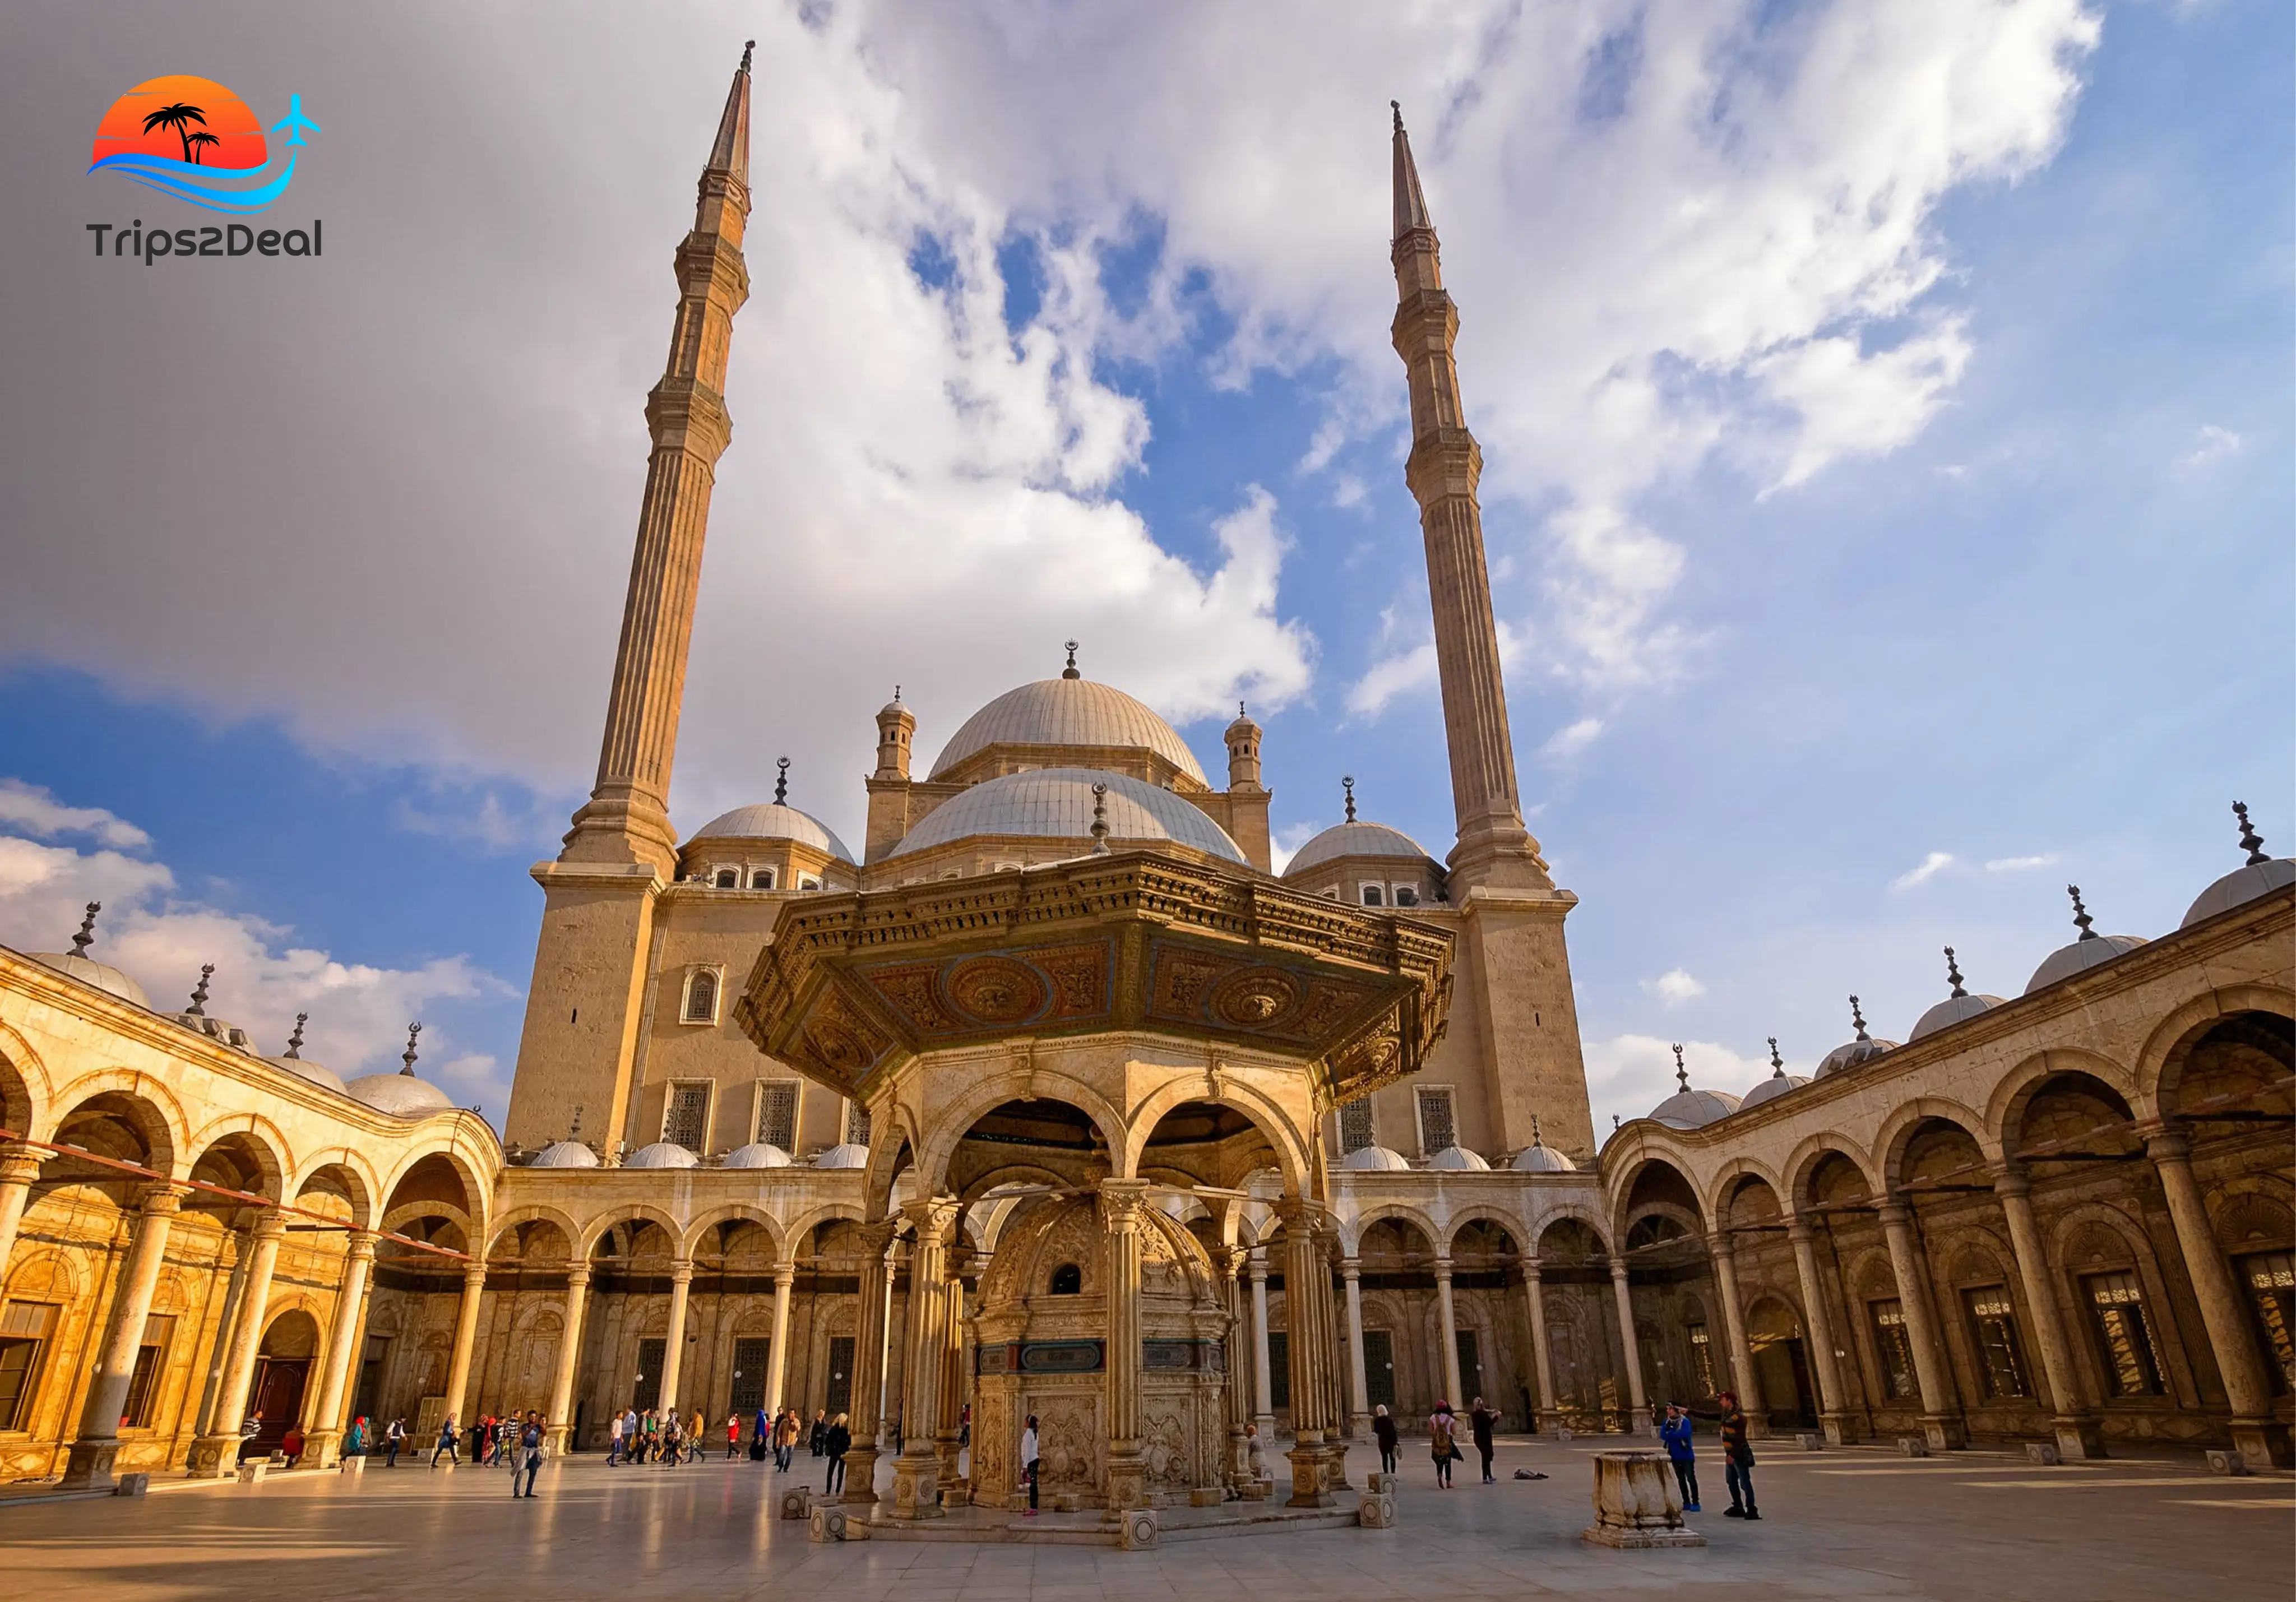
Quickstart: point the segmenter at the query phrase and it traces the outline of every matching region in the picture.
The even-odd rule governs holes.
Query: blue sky
[[[2291,19],[2262,3],[1877,6],[1858,54],[1873,80],[1824,93],[1841,7],[1636,8],[1592,1],[1456,20],[1420,38],[1341,27],[1321,59],[1225,78],[1193,49],[1184,15],[1094,25],[855,6],[826,28],[757,6],[620,33],[612,12],[580,13],[523,83],[520,18],[416,11],[276,37],[250,12],[31,20],[3,69],[12,157],[0,464],[14,573],[0,620],[0,941],[58,946],[88,893],[119,906],[123,959],[163,1001],[217,960],[217,1010],[277,1035],[299,1009],[339,1070],[389,1064],[410,1016],[457,1098],[503,1110],[540,899],[527,875],[586,787],[644,459],[639,401],[660,364],[673,246],[729,62],[723,40],[760,34],[758,208],[674,809],[685,826],[767,791],[776,754],[795,758],[793,799],[857,838],[874,707],[902,681],[927,752],[997,688],[1052,671],[1073,632],[1087,669],[1165,707],[1218,773],[1218,730],[1239,694],[1261,719],[1281,838],[1337,820],[1339,776],[1355,774],[1365,810],[1444,853],[1450,821],[1439,720],[1412,654],[1427,629],[1415,513],[1399,478],[1401,374],[1385,346],[1386,97],[1406,99],[1460,314],[1465,401],[1488,456],[1485,508],[1524,794],[1558,879],[1583,898],[1570,929],[1599,1124],[1657,1100],[1681,1039],[1701,1083],[1744,1089],[1773,1035],[1802,1069],[1848,1034],[1847,994],[1890,1036],[1940,994],[1948,942],[1976,989],[2010,994],[2070,929],[2069,880],[2112,932],[2160,933],[2235,855],[2228,801],[2244,798],[2276,852],[2296,842],[2291,758]],[[266,110],[297,89],[316,119],[308,208],[329,220],[324,270],[269,276],[83,262],[80,224],[143,202],[93,189],[53,139],[198,35],[208,70]],[[577,164],[534,132],[550,80],[611,59],[658,123]],[[1967,92],[1933,103],[1906,87],[1941,61]],[[119,374],[197,374],[194,407]],[[334,65],[355,48],[395,99]],[[413,112],[435,137],[385,140]]]

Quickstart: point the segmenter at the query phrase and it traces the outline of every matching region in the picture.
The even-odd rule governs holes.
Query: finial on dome
[[[96,917],[102,908],[102,902],[93,901],[86,904],[84,919],[71,942],[71,956],[85,957],[93,940],[93,932]]]
[[[1942,949],[1948,959],[1948,974],[1951,998],[1964,998],[1966,995],[1963,975],[1957,966],[1957,957],[1954,948],[1948,946]]]
[[[2079,940],[2083,941],[2096,939],[2092,927],[2094,920],[2085,908],[2079,886],[2069,884],[2067,891],[2072,902],[2075,915],[2073,921],[2079,932]]]
[[[1676,1060],[1677,1081],[1684,1093],[1689,1090],[1686,1067],[1684,1063],[1685,1047],[1677,1042],[1671,1047]]]
[[[572,1108],[572,1114],[567,1140],[571,1141],[578,1140],[581,1117],[583,1107],[581,1104],[575,1104]]]
[[[1852,1010],[1856,1040],[1863,1042],[1869,1039],[1866,1023],[1862,1015],[1860,998],[1853,993],[1849,998]]]
[[[1784,1078],[1784,1068],[1779,1049],[1776,1037],[1767,1037],[1767,1040],[1770,1049],[1770,1057],[1774,1070],[1774,1077]]]
[[[1400,116],[1399,100],[1391,100],[1390,104],[1393,120],[1393,131],[1401,133],[1403,127]]]
[[[752,58],[756,42],[755,40],[745,41],[744,52],[740,66],[740,70],[746,73],[751,70]]]
[[[1094,805],[1094,818],[1090,832],[1094,841],[1093,854],[1100,855],[1111,854],[1108,841],[1110,827],[1107,820],[1105,801],[1108,787],[1104,782],[1097,782],[1093,785]]]
[[[2234,801],[2231,808],[2241,826],[2240,843],[2248,852],[2246,866],[2259,866],[2268,861],[2269,858],[2263,849],[2264,842],[2252,826],[2246,804],[2241,801]]]
[[[1355,799],[1353,795],[1353,776],[1343,776],[1343,790],[1345,801],[1345,815],[1348,824],[1357,821]]]
[[[774,801],[776,805],[786,805],[787,775],[790,765],[790,759],[784,755],[777,760],[777,778]]]
[[[305,1027],[309,1015],[306,1013],[299,1013],[295,1019],[295,1024],[283,1056],[287,1060],[300,1060],[299,1053],[304,1039]]]
[[[1532,1118],[1532,1128],[1533,1138],[1531,1145],[1536,1147],[1543,1144],[1541,1133],[1539,1115],[1533,1113]]]
[[[1062,676],[1065,679],[1079,679],[1081,675],[1077,664],[1076,654],[1078,648],[1078,641],[1071,639],[1065,643],[1067,656],[1066,665]]]
[[[1238,716],[1240,719],[1247,716],[1246,704],[1245,700],[1240,699],[1238,704]]]
[[[204,1005],[209,995],[209,983],[216,965],[207,964],[201,967],[199,980],[186,1009],[187,1016],[205,1017]]]
[[[893,695],[893,701],[895,704],[900,704],[902,700],[902,686],[897,682]]]
[[[417,1038],[424,1026],[419,1022],[409,1023],[407,1047],[402,1056],[402,1075],[414,1078],[414,1064],[418,1060]]]

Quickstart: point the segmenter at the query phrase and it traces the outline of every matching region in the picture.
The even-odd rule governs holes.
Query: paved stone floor
[[[146,1498],[0,1507],[0,1567],[13,1598],[706,1598],[712,1602],[787,1595],[820,1602],[1268,1602],[1568,1595],[1694,1596],[1707,1602],[1780,1598],[2189,1599],[2286,1602],[2296,1589],[2296,1483],[2284,1475],[2226,1480],[2191,1458],[2129,1458],[2046,1470],[2000,1452],[1972,1451],[1914,1461],[1876,1450],[1767,1452],[1758,1472],[1765,1520],[1749,1526],[1710,1511],[1693,1521],[1711,1540],[1703,1550],[1621,1553],[1584,1547],[1595,1442],[1501,1443],[1498,1484],[1437,1491],[1424,1460],[1407,1458],[1400,1529],[1242,1536],[1131,1554],[1104,1549],[894,1543],[813,1546],[802,1524],[778,1521],[767,1489],[775,1476],[747,1463],[607,1470],[594,1456],[546,1467],[538,1500],[512,1502],[504,1472],[371,1468],[363,1477],[288,1475],[258,1486],[167,1487]],[[1721,1507],[1719,1463],[1709,1464],[1708,1508]],[[1554,1476],[1533,1483],[1507,1478],[1520,1466]]]

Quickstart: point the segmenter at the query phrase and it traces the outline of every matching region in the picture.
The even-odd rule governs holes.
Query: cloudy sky
[[[420,1015],[427,1064],[463,1100],[502,1113],[541,900],[529,878],[590,780],[674,289],[669,266],[740,41],[758,38],[749,304],[740,317],[673,809],[685,827],[769,791],[775,756],[792,757],[792,799],[857,838],[876,708],[899,682],[928,752],[991,694],[1058,668],[1060,641],[1177,722],[1212,768],[1236,699],[1261,719],[1282,843],[1337,820],[1342,772],[1365,808],[1444,854],[1450,818],[1387,266],[1387,101],[1403,102],[1445,247],[1530,823],[1564,884],[1598,1124],[1650,1105],[1682,1040],[1701,1083],[1744,1089],[1774,1035],[1800,1069],[1849,1034],[1847,994],[1890,1036],[1941,993],[1948,942],[1977,989],[2011,994],[2070,928],[2069,880],[2112,932],[2160,933],[2236,854],[2228,801],[2247,799],[2276,850],[2292,846],[2292,18],[2272,0],[1451,0],[1442,5],[775,4],[668,6],[13,6],[0,32],[0,942],[53,949],[100,895],[107,954],[168,1002],[217,962],[214,1009],[273,1040],[308,1009],[316,1055],[344,1072],[387,1065]],[[197,219],[86,161],[103,109],[137,81],[181,70],[220,79],[275,120],[294,92],[320,127],[278,215],[325,220],[321,259],[95,259],[86,223]]]

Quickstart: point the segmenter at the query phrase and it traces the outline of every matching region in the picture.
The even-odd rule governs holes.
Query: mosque
[[[1017,1500],[1019,1420],[1040,1417],[1046,1491],[1117,1513],[1261,1498],[1313,1510],[1353,1500],[1372,1411],[1488,1397],[1514,1429],[1638,1432],[1652,1402],[1738,1392],[1759,1426],[1816,1442],[2034,1440],[2081,1458],[2136,1442],[2220,1446],[2286,1463],[2295,1373],[2296,860],[2268,857],[2240,809],[2245,856],[2157,937],[2098,934],[2077,891],[2073,932],[2013,997],[1972,993],[1948,951],[1943,998],[1894,1041],[1855,1029],[1808,1082],[1779,1071],[1742,1093],[1690,1085],[1596,1142],[1564,940],[1571,908],[1523,824],[1476,499],[1480,464],[1452,364],[1457,321],[1400,112],[1393,128],[1394,345],[1406,368],[1456,826],[1444,856],[1354,811],[1274,870],[1259,726],[1241,714],[1226,730],[1224,788],[1170,724],[1078,662],[1004,694],[946,735],[883,705],[859,850],[777,792],[680,836],[667,807],[715,464],[731,440],[723,382],[746,274],[750,70],[744,53],[701,179],[667,369],[646,402],[652,446],[594,791],[537,881],[545,903],[511,1106],[501,1135],[414,1071],[344,1080],[289,1043],[275,1056],[209,1010],[210,980],[174,1012],[102,959],[95,908],[64,953],[0,953],[0,1471],[95,1488],[127,1472],[209,1474],[296,1429],[311,1466],[332,1462],[351,1419],[541,1411],[560,1450],[598,1450],[607,1414],[626,1406],[850,1414],[849,1501],[890,1526]]]

